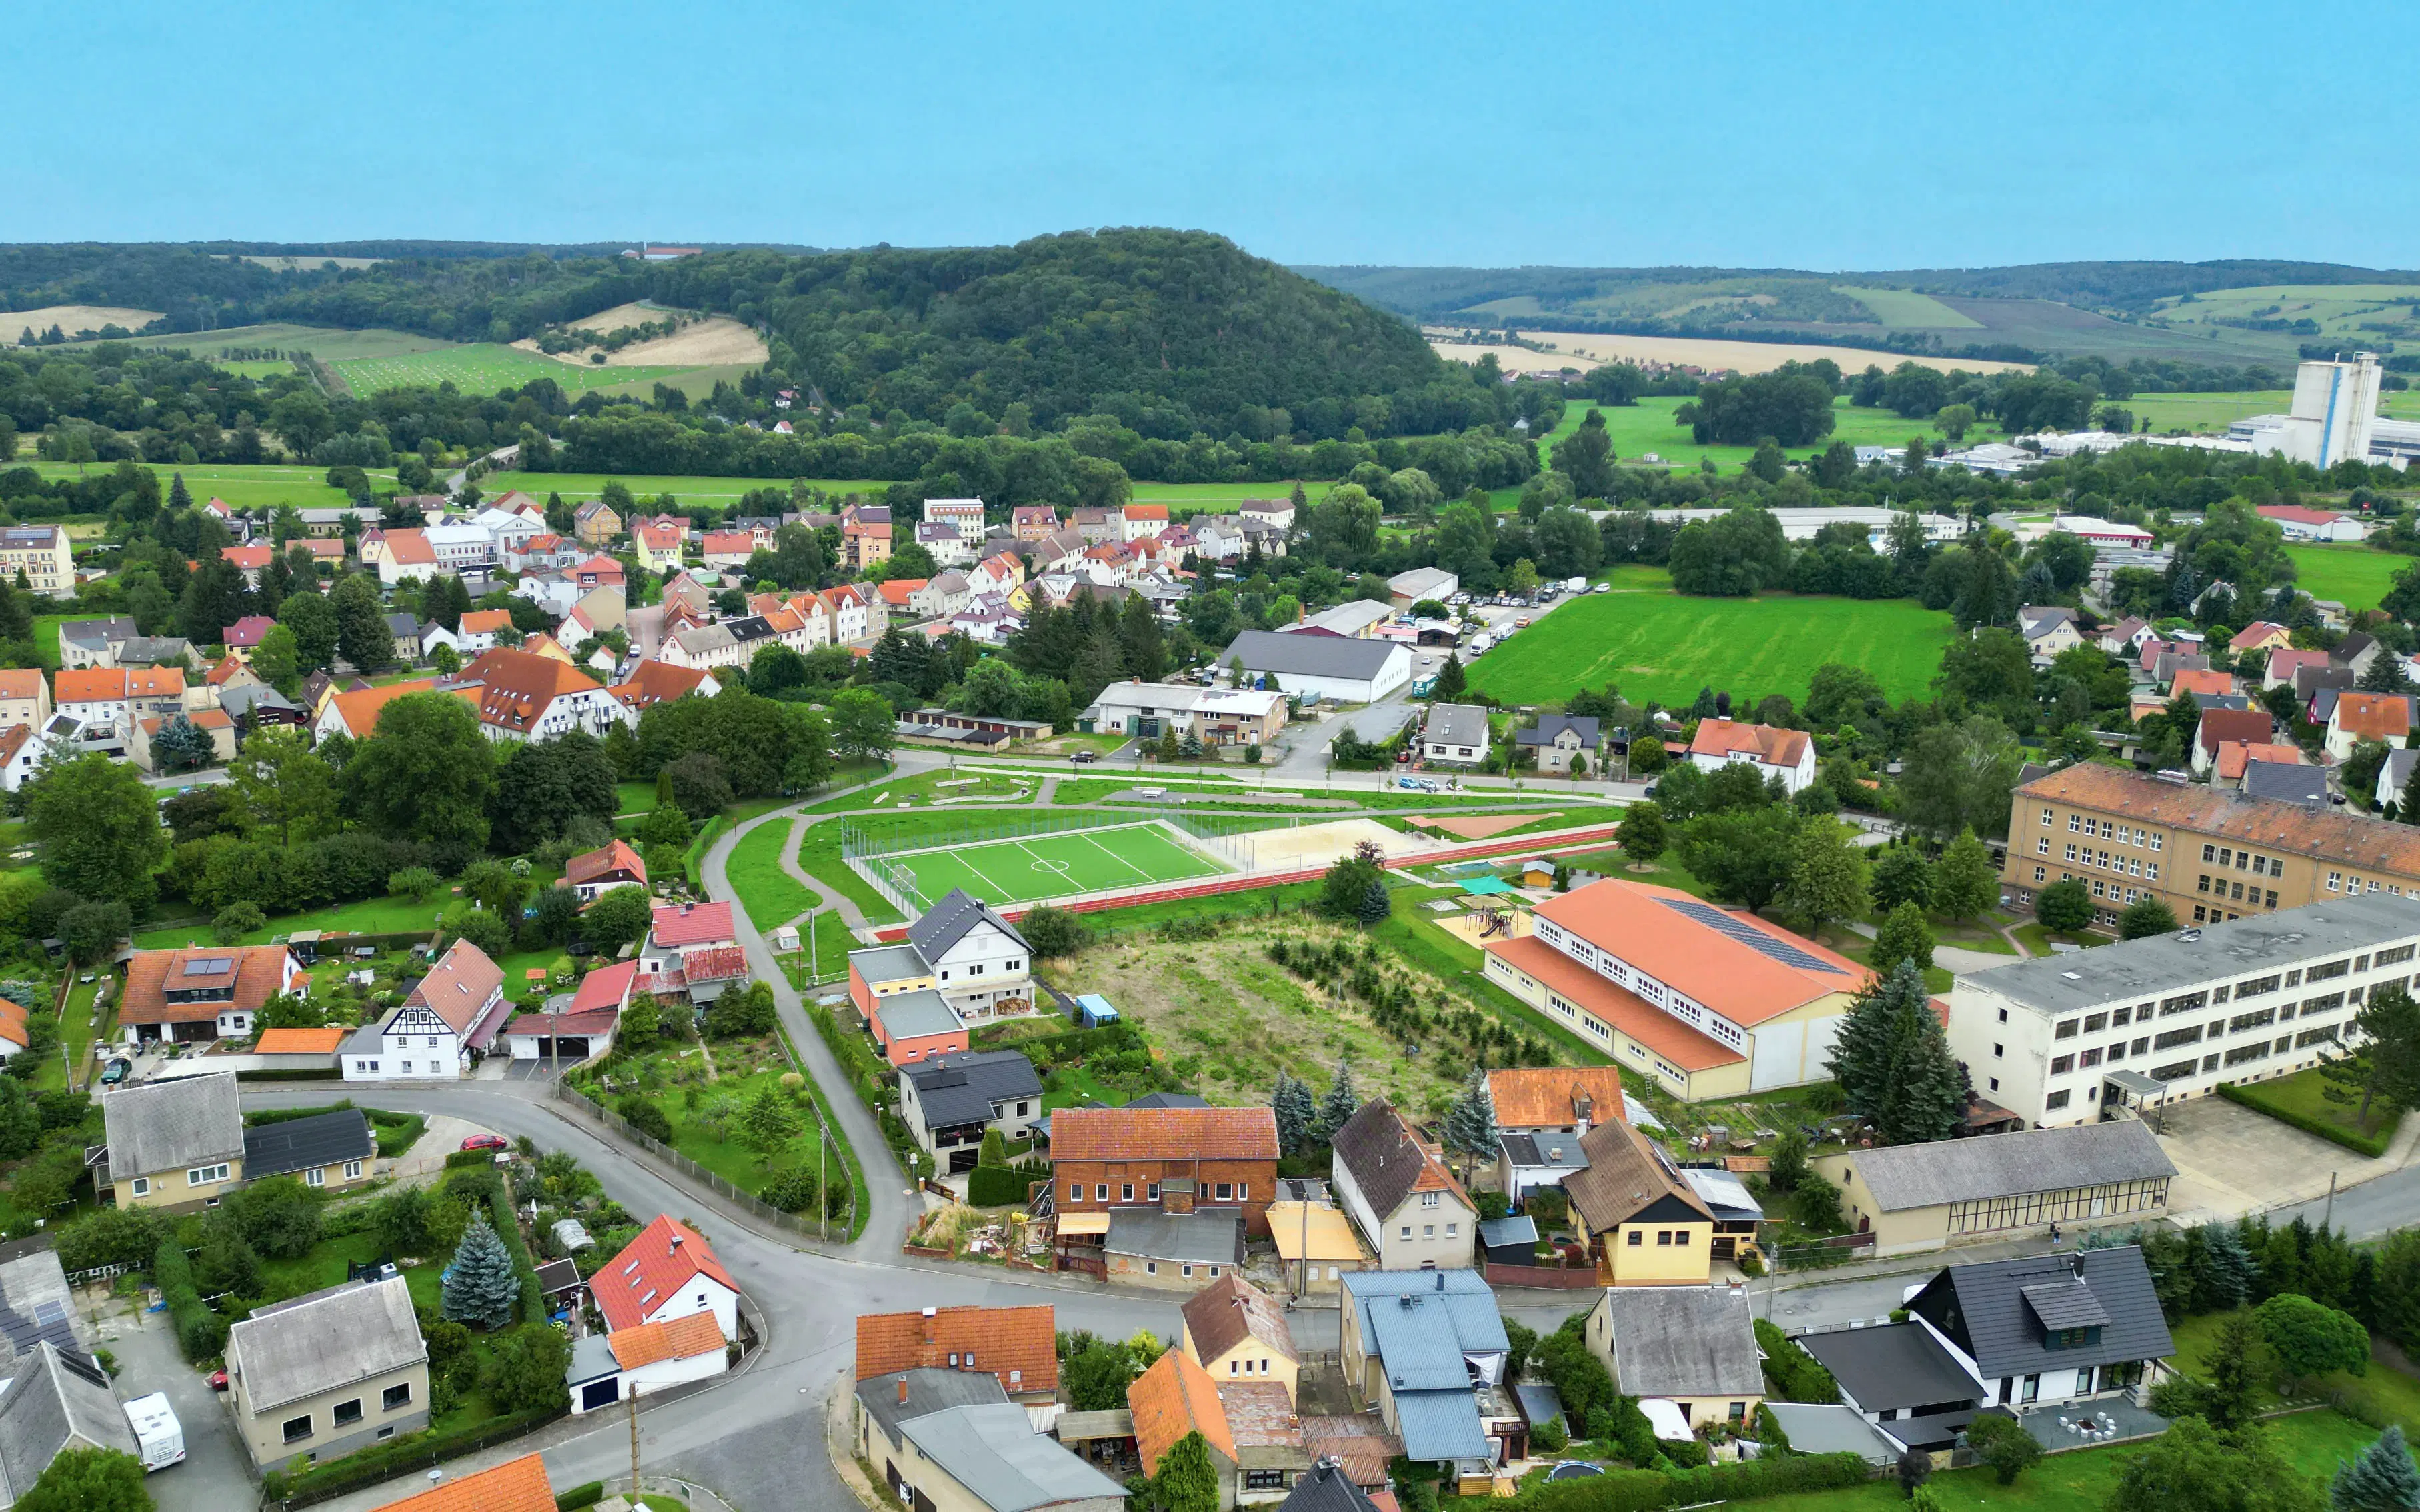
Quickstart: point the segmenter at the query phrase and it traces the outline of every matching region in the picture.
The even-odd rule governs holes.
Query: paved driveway
[[[146,1476],[146,1486],[162,1512],[219,1512],[252,1504],[258,1495],[250,1478],[250,1463],[220,1395],[210,1390],[203,1375],[184,1364],[166,1313],[132,1313],[105,1316],[99,1330],[101,1346],[115,1351],[122,1370],[115,1384],[122,1400],[164,1391],[181,1425],[187,1451],[186,1461]]]
[[[2420,1119],[2407,1119],[2401,1134],[2383,1157],[2373,1159],[2295,1129],[2254,1110],[2211,1095],[2156,1112],[2162,1147],[2180,1169],[2170,1196],[2170,1211],[2188,1222],[2194,1214],[2231,1217],[2254,1210],[2298,1203],[2312,1203],[2307,1215],[2318,1222],[2333,1177],[2340,1190],[2393,1176],[2408,1165],[2415,1139],[2420,1139]],[[2375,1203],[2350,1210],[2340,1196],[2336,1222],[2346,1226],[2352,1211],[2367,1211]]]

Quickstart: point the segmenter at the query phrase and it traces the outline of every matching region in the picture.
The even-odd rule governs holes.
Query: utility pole
[[[2337,1186],[2338,1173],[2332,1170],[2330,1188],[2323,1214],[2322,1232],[2332,1228],[2333,1204]]]
[[[635,1412],[639,1390],[635,1382],[630,1382],[626,1398],[630,1439],[631,1501],[635,1506],[641,1503],[640,1475],[640,1441]]]
[[[828,1133],[819,1105],[816,1109],[818,1127],[818,1182],[816,1190],[816,1198],[818,1205],[818,1227],[819,1240],[828,1240],[827,1223],[828,1202],[825,1194],[827,1136]]]

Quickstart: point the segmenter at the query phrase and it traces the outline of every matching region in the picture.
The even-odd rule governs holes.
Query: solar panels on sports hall
[[[1753,926],[1737,916],[1693,899],[1665,897],[1655,900],[1700,924],[1715,930],[1774,960],[1795,968],[1841,974],[1838,966]]]

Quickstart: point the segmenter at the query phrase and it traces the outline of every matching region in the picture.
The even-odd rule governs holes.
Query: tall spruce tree
[[[1272,1103],[1281,1153],[1289,1157],[1307,1152],[1317,1141],[1318,1104],[1313,1093],[1306,1083],[1281,1071],[1273,1092]]]
[[[1446,1147],[1466,1155],[1466,1179],[1476,1163],[1495,1160],[1499,1149],[1496,1115],[1486,1072],[1474,1067],[1447,1116],[1444,1132]]]
[[[506,1247],[489,1223],[484,1207],[475,1210],[442,1281],[442,1315],[448,1319],[494,1328],[509,1322],[520,1297],[521,1283]]]
[[[2191,1258],[2195,1311],[2229,1311],[2242,1306],[2250,1300],[2258,1276],[2258,1268],[2233,1225],[2208,1222],[2193,1232],[2199,1242]]]
[[[2328,1489],[2332,1512],[2420,1512],[2420,1466],[2416,1468],[2401,1425],[2390,1424],[2377,1439],[2352,1461],[2342,1462]]]
[[[1357,1111],[1359,1100],[1352,1079],[1348,1059],[1340,1058],[1330,1088],[1320,1102],[1318,1116],[1320,1134],[1323,1139],[1330,1139]]]
[[[1962,1079],[1938,1015],[1931,1010],[1922,976],[1913,961],[1901,960],[1881,980],[1859,994],[1843,1021],[1828,1065],[1851,1111],[1870,1122],[1885,1144],[1920,1143],[1948,1138],[1964,1118]]]

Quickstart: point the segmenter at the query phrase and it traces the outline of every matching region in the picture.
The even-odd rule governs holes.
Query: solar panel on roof
[[[228,973],[235,967],[232,958],[206,958],[188,961],[183,967],[183,974],[187,976],[212,976]]]
[[[67,1310],[56,1301],[43,1301],[35,1305],[30,1315],[0,1304],[0,1337],[5,1337],[12,1351],[21,1355],[28,1351],[39,1342],[47,1341],[60,1349],[64,1354],[75,1354],[79,1350]]]
[[[1660,898],[1657,902],[1782,964],[1799,968],[1842,974],[1839,968],[1812,954],[1756,928],[1733,915],[1693,899]]]
[[[109,1384],[108,1378],[93,1356],[85,1353],[70,1342],[59,1347],[58,1358],[62,1366],[92,1385],[107,1388]]]

